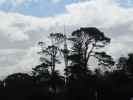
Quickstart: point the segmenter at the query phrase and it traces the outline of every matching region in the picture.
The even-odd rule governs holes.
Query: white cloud
[[[0,30],[1,34],[12,40],[19,40],[17,41],[22,40],[27,40],[28,38],[28,34],[27,36],[24,32],[24,30],[19,30],[19,26],[14,27],[16,26],[12,26],[16,21],[17,23],[18,16],[15,14],[0,12],[0,21],[2,24],[0,26]],[[19,19],[21,19],[20,16]],[[24,24],[26,24],[25,22]]]
[[[0,49],[0,55],[8,55],[17,53],[24,52],[27,50],[17,49]]]
[[[0,26],[0,32],[1,32],[0,34],[4,35],[4,36],[12,41],[20,41],[29,40],[30,37],[29,36],[30,33],[34,31],[37,35],[38,34],[37,32],[42,29],[43,30],[44,28],[44,31],[42,33],[45,31],[46,31],[56,22],[51,20],[54,20],[51,18],[45,18],[43,19],[30,16],[26,16],[16,13],[7,13],[0,11],[0,21],[2,24]]]

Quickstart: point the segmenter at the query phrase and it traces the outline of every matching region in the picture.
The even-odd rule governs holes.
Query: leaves
[[[90,58],[91,56],[95,57],[98,61],[99,66],[101,66],[105,68],[111,68],[114,64],[114,62],[111,56],[106,54],[105,52],[99,52],[98,50],[105,47],[106,45],[110,43],[110,38],[106,36],[105,35],[105,34],[95,27],[81,27],[81,28],[72,32],[71,36],[67,38],[66,35],[65,35],[61,33],[52,33],[49,35],[49,39],[50,39],[52,44],[47,46],[48,47],[42,47],[46,44],[42,42],[39,42],[39,45],[42,46],[41,51],[38,53],[43,56],[40,58],[41,62],[45,63],[45,69],[47,65],[48,67],[46,68],[50,68],[52,77],[56,76],[57,75],[53,75],[56,73],[55,66],[56,63],[60,63],[59,58],[58,60],[58,55],[60,56],[61,52],[64,56],[64,58],[66,62],[65,67],[65,75],[68,76],[75,76],[76,78],[86,76],[90,73],[88,66],[89,66]],[[67,40],[71,41],[70,42],[71,49],[69,51],[67,48]],[[60,45],[64,44],[64,49],[62,49],[61,50]]]
[[[98,60],[99,61],[99,65],[105,66],[106,67],[110,67],[114,65],[116,63],[112,60],[114,59],[109,55],[104,52],[95,52],[95,56]]]
[[[84,35],[84,38],[90,37],[88,39],[92,41],[95,40],[93,41],[100,42],[104,42],[102,43],[110,42],[110,38],[106,37],[103,32],[102,32],[98,29],[94,27],[84,27],[80,28],[80,29],[73,32],[72,35],[73,36],[80,37]]]
[[[111,68],[114,64],[114,62],[111,56],[106,54],[105,52],[98,52],[99,49],[103,48],[108,44],[110,43],[110,38],[106,37],[103,32],[102,32],[98,29],[94,27],[81,27],[80,29],[73,31],[71,37],[67,39],[69,39],[70,40],[72,44],[72,49],[71,47],[72,51],[71,49],[70,54],[68,57],[68,58],[71,62],[71,64],[69,68],[68,68],[69,70],[66,69],[66,71],[69,71],[69,73],[73,74],[73,72],[77,72],[77,75],[81,71],[83,73],[87,73],[88,67],[88,65],[90,61],[90,57],[94,57],[99,60],[98,61],[99,66],[103,66],[108,68],[110,67]],[[80,70],[82,69],[86,69],[85,70]],[[80,71],[78,71],[79,69]]]
[[[49,37],[52,41],[54,45],[58,45],[62,43],[62,41],[63,43],[66,38],[66,35],[64,35],[61,33],[50,33],[50,36]]]

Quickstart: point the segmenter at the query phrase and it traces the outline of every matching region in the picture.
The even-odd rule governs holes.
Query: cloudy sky
[[[108,53],[112,55],[115,58],[125,55],[129,52],[133,52],[133,16],[133,0],[0,0],[0,76],[1,78],[9,74],[16,72],[21,72],[30,71],[32,67],[38,64],[38,60],[39,56],[35,53],[38,51],[37,44],[38,41],[43,39],[47,36],[49,32],[63,32],[64,24],[66,27],[67,33],[69,33],[73,30],[78,29],[81,25],[82,27],[89,26],[93,26],[97,27],[103,31],[107,36],[111,37],[112,41],[110,45],[107,49]]]

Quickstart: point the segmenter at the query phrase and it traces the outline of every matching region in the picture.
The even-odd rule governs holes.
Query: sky
[[[10,74],[18,72],[27,72],[31,71],[32,67],[36,66],[39,62],[39,55],[37,54],[38,48],[37,43],[41,40],[46,40],[47,35],[51,32],[63,32],[64,25],[66,26],[67,34],[69,34],[73,31],[81,27],[96,27],[103,31],[107,36],[111,38],[111,44],[105,50],[116,59],[117,57],[128,55],[126,54],[133,51],[133,16],[133,0],[0,0],[0,79]]]

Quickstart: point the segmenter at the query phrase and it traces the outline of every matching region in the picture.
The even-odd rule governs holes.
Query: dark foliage
[[[20,73],[15,73],[6,77],[3,81],[0,81],[0,92],[1,100],[130,100],[133,96],[133,54],[131,53],[126,57],[120,57],[116,64],[111,56],[106,53],[103,48],[110,43],[111,39],[98,29],[94,27],[84,27],[72,32],[70,38],[61,33],[51,33],[49,37],[51,44],[45,47],[46,42],[41,42],[37,43],[41,46],[41,50],[38,52],[40,55],[40,65],[38,65],[32,70],[32,74]],[[91,58],[96,59],[98,68],[93,71],[89,69],[91,60]],[[61,61],[59,57],[63,59],[65,65],[61,64],[61,68],[65,66],[64,71],[64,75],[61,75],[59,71],[56,68]],[[60,48],[62,44],[65,48]],[[115,69],[112,67],[116,66]],[[69,41],[69,43],[66,42]]]

